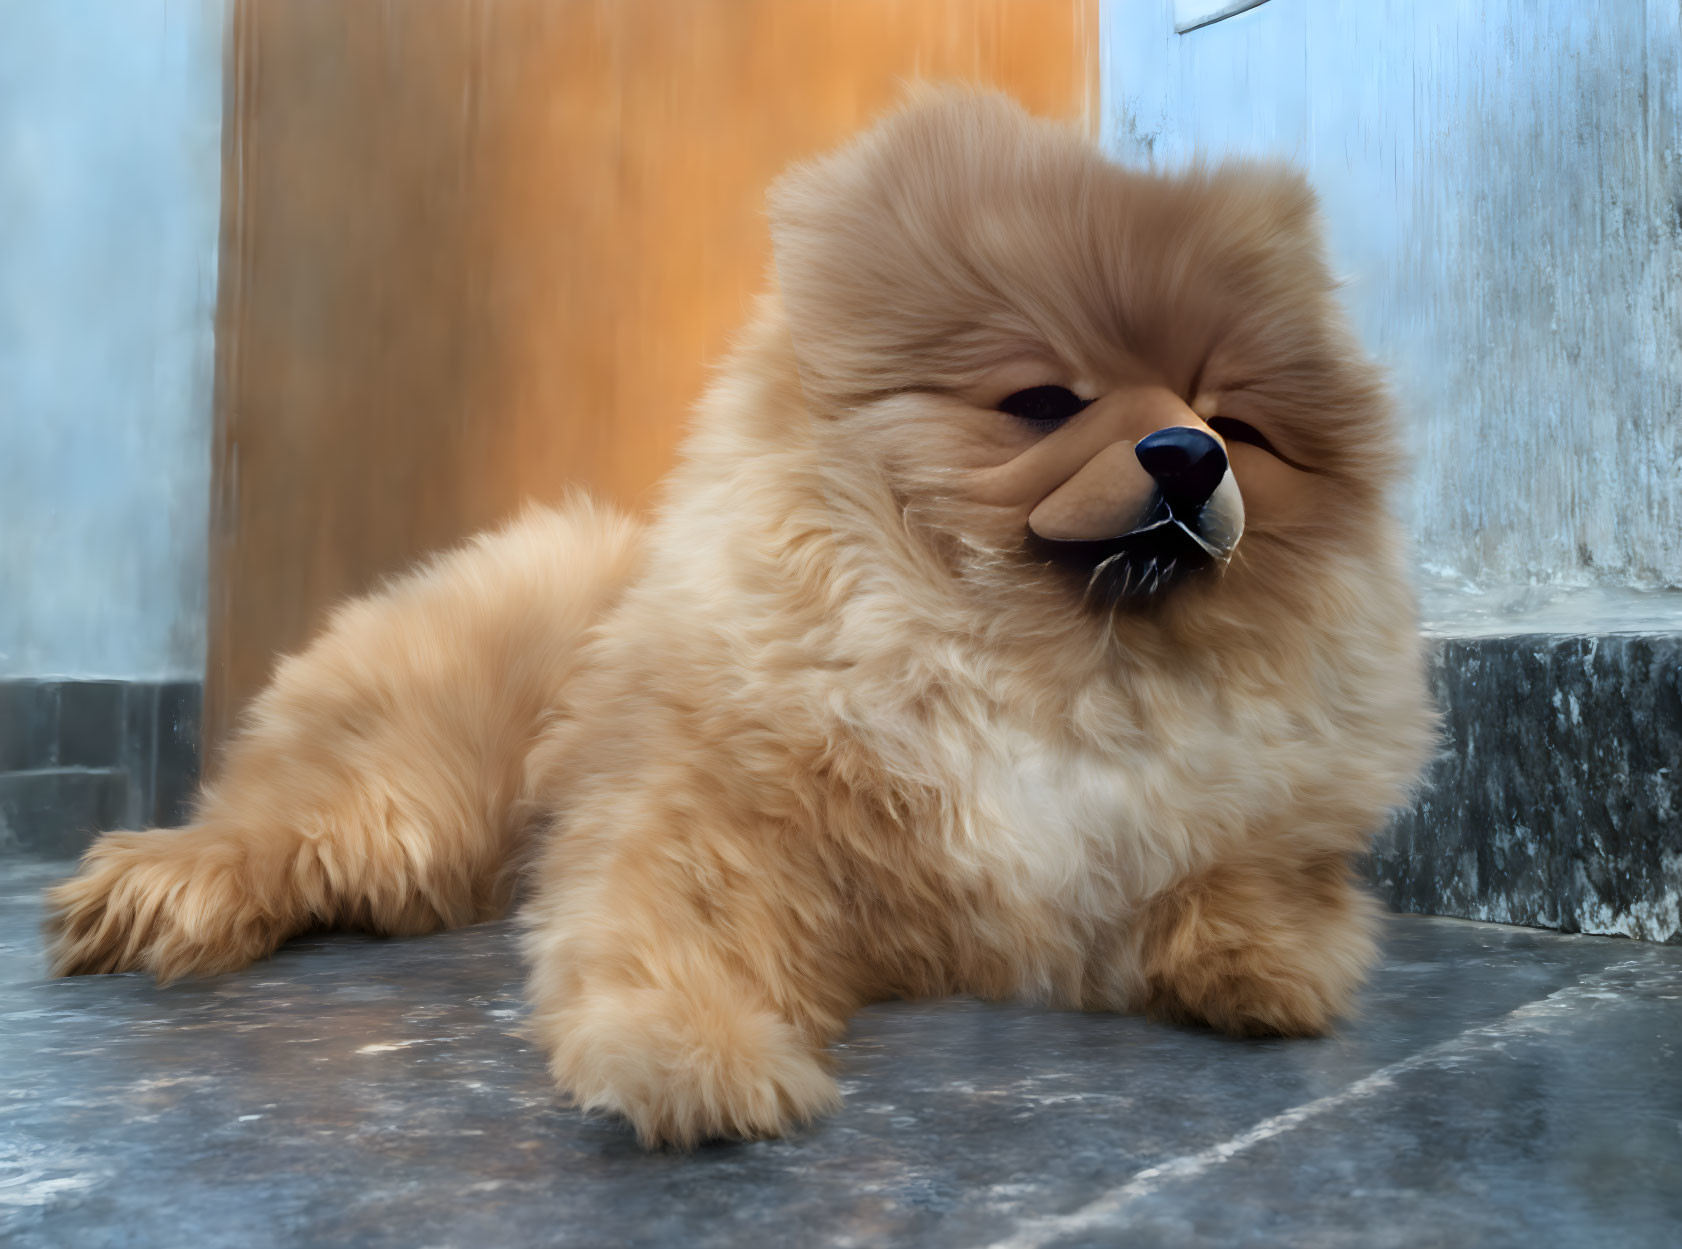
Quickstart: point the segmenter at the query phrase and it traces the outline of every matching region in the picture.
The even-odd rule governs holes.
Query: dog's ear
[[[826,409],[839,397],[835,392],[837,336],[868,298],[856,270],[848,264],[848,253],[858,246],[854,236],[863,230],[864,205],[854,203],[865,157],[856,147],[787,169],[769,190],[768,199],[776,287],[788,322],[803,385],[809,400]]]
[[[1317,196],[1304,172],[1295,166],[1268,161],[1228,160],[1209,172],[1195,167],[1184,178],[1198,199],[1199,216],[1203,218],[1202,233],[1218,243],[1225,263],[1238,279],[1252,271],[1291,271],[1304,280],[1324,279],[1328,271],[1324,261],[1323,228]]]
[[[920,384],[918,345],[939,337],[951,348],[948,328],[957,309],[982,297],[969,253],[974,244],[971,215],[979,199],[976,173],[991,164],[1002,177],[1007,153],[1020,148],[1036,123],[1007,96],[970,89],[918,86],[906,104],[837,152],[788,170],[770,190],[769,205],[776,278],[809,399],[830,411],[867,395]]]

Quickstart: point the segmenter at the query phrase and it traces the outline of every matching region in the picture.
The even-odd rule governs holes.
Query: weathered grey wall
[[[1392,366],[1418,457],[1410,510],[1426,580],[1428,621],[1440,632],[1494,632],[1521,626],[1562,631],[1678,627],[1682,582],[1682,11],[1676,0],[1362,0],[1361,4],[1275,0],[1183,35],[1175,33],[1170,0],[1105,0],[1102,26],[1103,138],[1120,157],[1177,166],[1196,155],[1275,154],[1302,163],[1324,196],[1336,259],[1349,278],[1348,301],[1369,344]]]
[[[201,677],[204,658],[209,455],[225,0],[175,0],[167,4],[109,0],[0,0],[0,676]]]

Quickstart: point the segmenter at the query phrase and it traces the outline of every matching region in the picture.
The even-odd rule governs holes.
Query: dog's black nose
[[[1134,450],[1140,463],[1156,481],[1163,496],[1175,512],[1189,512],[1201,507],[1215,491],[1227,471],[1227,457],[1218,440],[1210,434],[1192,427],[1174,426],[1157,431],[1138,441]]]

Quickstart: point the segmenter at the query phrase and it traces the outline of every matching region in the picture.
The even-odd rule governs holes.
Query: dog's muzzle
[[[1192,574],[1225,563],[1241,536],[1244,520],[1242,500],[1220,441],[1202,429],[1173,425],[1132,443],[1118,443],[1100,453],[1036,508],[1028,521],[1028,550],[1034,557],[1084,573],[1089,595],[1105,605],[1146,602]]]

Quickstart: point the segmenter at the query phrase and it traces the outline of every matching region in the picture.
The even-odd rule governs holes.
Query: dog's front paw
[[[1158,973],[1148,979],[1144,1008],[1149,1017],[1166,1022],[1205,1025],[1234,1036],[1318,1036],[1329,1031],[1335,1018],[1346,1011],[1353,985],[1330,984],[1324,976],[1304,975],[1298,968],[1282,968],[1253,953],[1232,952],[1214,958],[1196,968],[1181,968],[1171,974]]]
[[[1308,867],[1232,865],[1214,868],[1170,891],[1151,907],[1140,930],[1141,1006],[1149,1016],[1173,1022],[1205,1024],[1233,1035],[1310,1036],[1324,1034],[1348,1009],[1376,956],[1376,904],[1350,884],[1340,860]]]
[[[55,976],[144,970],[164,981],[190,975],[207,975],[242,967],[274,950],[284,934],[274,918],[251,896],[234,850],[197,830],[120,832],[102,836],[83,858],[77,874],[46,893],[49,970]]]
[[[617,1113],[629,1121],[643,1145],[690,1148],[711,1139],[752,1139],[776,1136],[839,1105],[839,1090],[825,1067],[822,1053],[785,1020],[767,1009],[664,987],[586,992],[564,1010],[538,1017],[537,1027],[550,1053],[552,1069],[561,1087],[582,1109]]]

